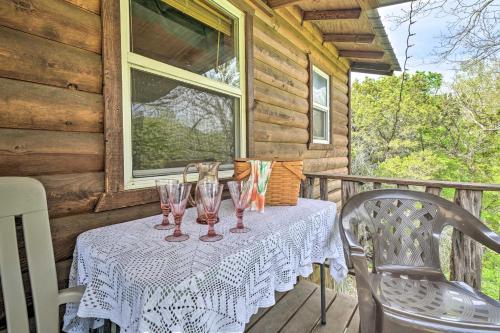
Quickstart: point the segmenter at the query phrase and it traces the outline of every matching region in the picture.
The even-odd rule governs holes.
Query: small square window
[[[313,99],[312,131],[313,137],[313,143],[330,144],[330,80],[327,74],[315,67],[313,67],[313,83],[312,81]]]
[[[313,136],[316,138],[325,138],[327,135],[327,112],[324,111],[320,109],[319,109],[314,108],[313,111],[314,126],[313,127]]]

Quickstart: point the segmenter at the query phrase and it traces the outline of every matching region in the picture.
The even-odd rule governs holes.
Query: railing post
[[[326,178],[320,178],[320,199],[323,200],[328,201],[329,198],[328,197],[329,192],[328,191],[328,179]]]
[[[450,267],[450,279],[465,282],[474,288],[480,290],[481,286],[481,277],[482,259],[483,251],[481,245],[454,228],[452,235],[452,239]],[[455,193],[455,203],[469,212],[478,218],[480,218],[482,199],[482,191],[466,190],[457,189]]]
[[[348,200],[348,199],[357,194],[358,190],[358,182],[354,181],[350,181],[342,180],[341,183],[341,188],[342,194],[341,192],[342,207]]]
[[[314,183],[314,177],[306,177],[302,184],[303,186],[302,190],[304,199],[305,198],[312,198],[312,195]]]
[[[382,187],[382,183],[378,182],[374,182],[373,184],[373,188],[374,190],[381,189]]]
[[[425,192],[428,193],[433,194],[439,196],[440,196],[441,191],[442,189],[438,187],[432,187],[428,186],[425,188]]]

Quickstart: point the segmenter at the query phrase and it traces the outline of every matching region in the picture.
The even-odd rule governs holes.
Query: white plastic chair
[[[0,177],[0,275],[7,320],[7,333],[29,333],[29,324],[20,264],[16,232],[15,217],[21,217],[34,307],[36,330],[41,333],[55,333],[60,331],[59,305],[69,303],[79,303],[85,289],[81,287],[58,290],[54,256],[50,231],[45,191],[41,183],[35,179],[20,177]]]

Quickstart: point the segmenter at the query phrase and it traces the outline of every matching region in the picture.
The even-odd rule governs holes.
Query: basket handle
[[[237,175],[234,175],[234,179],[238,181],[242,180],[250,176],[251,171],[251,167],[247,168],[249,169],[246,169],[242,172]]]
[[[300,169],[295,168],[290,166],[285,163],[282,164],[282,165],[291,172],[299,178],[299,179],[304,180],[306,178],[302,172],[302,170]]]
[[[302,169],[298,169],[294,167],[290,166],[285,163],[282,162],[282,165],[300,179],[303,180],[306,178],[302,172]],[[235,180],[241,180],[246,178],[250,176],[251,171],[251,167],[249,167],[237,175],[234,176]]]

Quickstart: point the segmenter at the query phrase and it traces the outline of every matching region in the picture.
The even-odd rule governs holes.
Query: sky
[[[446,18],[430,15],[426,17],[417,17],[416,22],[412,27],[412,32],[417,34],[411,38],[410,43],[415,45],[409,51],[410,58],[407,65],[409,72],[422,71],[432,71],[441,73],[445,81],[450,82],[454,76],[454,72],[453,68],[456,64],[446,63],[433,63],[434,58],[432,56],[433,50],[439,47],[439,36],[446,33],[447,29],[447,23]],[[395,53],[402,69],[404,61],[404,54],[406,46],[407,29],[408,27],[407,22],[399,26],[389,18],[392,16],[402,15],[402,9],[409,9],[409,2],[403,4],[379,8],[378,10]],[[366,77],[378,78],[378,75],[370,75],[359,73],[352,73],[353,82],[355,79],[362,80]],[[401,74],[397,71],[396,74]]]

